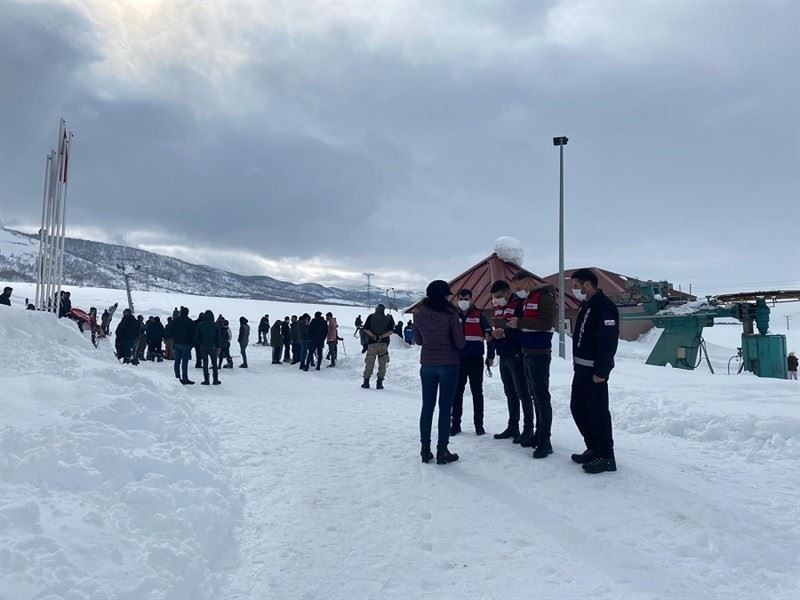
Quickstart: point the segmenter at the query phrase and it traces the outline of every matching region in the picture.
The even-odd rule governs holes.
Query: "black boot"
[[[451,436],[455,436],[461,432],[461,429],[460,424],[455,424],[455,423],[451,425],[450,434]]]
[[[212,384],[215,385],[220,385],[221,383],[221,382],[218,377],[214,377],[213,380]]]
[[[485,430],[483,426],[476,426],[476,435],[478,436],[482,436],[486,434]]]
[[[194,381],[187,379],[183,380],[181,380],[181,383],[184,385],[194,385],[195,383]]]
[[[512,439],[520,436],[519,430],[508,427],[503,432],[493,435],[494,439]]]
[[[369,378],[364,378],[363,385],[362,383],[361,388],[365,389],[369,389],[370,387],[370,382]]]
[[[585,472],[591,474],[597,474],[608,471],[608,472],[612,472],[616,471],[616,466],[615,459],[613,456],[610,458],[595,457],[592,461],[585,464],[582,467]]]
[[[384,389],[383,382],[382,384],[383,380],[381,379],[377,379],[376,388],[377,389]]]
[[[203,379],[205,380],[201,382],[201,385],[210,385],[209,379],[207,377]]]
[[[532,430],[524,430],[521,435],[519,444],[523,447],[533,447],[537,444],[534,443],[534,435]]]
[[[587,449],[583,453],[571,455],[571,460],[578,464],[586,464],[592,461],[596,456],[592,450]]]
[[[425,463],[429,463],[434,457],[433,452],[432,454],[431,450],[429,442],[428,444],[422,444],[420,453],[422,462]]]
[[[540,442],[534,451],[532,456],[537,459],[544,458],[553,453],[553,451],[550,441]]]
[[[446,446],[437,446],[437,450],[436,459],[437,464],[447,464],[459,460],[459,454],[451,453]]]

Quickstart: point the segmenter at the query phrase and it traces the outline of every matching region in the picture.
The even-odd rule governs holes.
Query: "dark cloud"
[[[5,221],[35,225],[44,152],[52,146],[57,116],[64,113],[76,134],[69,223],[107,229],[110,236],[146,230],[158,243],[240,251],[271,257],[325,258],[355,272],[393,270],[429,277],[447,275],[489,252],[492,241],[501,234],[518,237],[526,247],[530,267],[544,273],[556,270],[558,158],[550,138],[567,134],[568,264],[597,264],[631,274],[718,286],[730,281],[799,280],[800,191],[798,101],[798,7],[789,3],[654,5],[650,14],[634,5],[510,2],[423,5],[415,16],[392,4],[385,22],[328,5],[297,15],[298,4],[264,18],[256,4],[234,10],[215,5],[175,9],[158,32],[139,41],[132,26],[125,46],[105,32],[102,19],[59,6],[2,4],[0,35],[2,97],[0,186]]]

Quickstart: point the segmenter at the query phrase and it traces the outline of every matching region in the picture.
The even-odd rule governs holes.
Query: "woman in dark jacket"
[[[458,460],[458,455],[448,451],[451,411],[459,372],[460,352],[465,343],[463,329],[456,310],[448,301],[452,293],[446,281],[436,280],[428,285],[423,305],[414,318],[414,337],[416,344],[421,346],[420,373],[422,392],[422,406],[420,420],[421,462],[428,463],[433,457],[430,446],[433,413],[438,399],[439,407],[437,453],[436,458],[437,464],[446,464]]]

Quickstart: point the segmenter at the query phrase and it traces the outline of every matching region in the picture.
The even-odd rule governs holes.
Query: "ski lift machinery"
[[[621,320],[651,320],[656,327],[663,329],[658,341],[647,359],[646,364],[660,366],[670,365],[676,368],[692,370],[699,366],[705,356],[709,369],[713,372],[702,335],[704,327],[713,327],[716,318],[734,318],[742,323],[741,350],[743,369],[761,377],[787,379],[787,353],[786,336],[778,334],[769,334],[770,306],[782,302],[800,301],[800,290],[747,292],[706,297],[706,301],[696,306],[687,305],[671,308],[656,290],[652,290],[648,300],[641,303],[644,313],[621,315]]]

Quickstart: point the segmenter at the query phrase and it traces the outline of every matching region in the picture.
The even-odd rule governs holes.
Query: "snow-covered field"
[[[800,383],[724,374],[728,358],[736,351],[739,328],[723,325],[705,330],[717,375],[644,366],[643,361],[656,339],[652,334],[635,343],[622,343],[610,385],[619,471],[588,477],[568,457],[583,446],[569,414],[570,365],[553,360],[554,455],[540,462],[509,442],[474,436],[468,429],[450,443],[463,460],[443,468],[418,462],[418,350],[393,340],[386,391],[359,389],[362,360],[351,325],[359,309],[150,293],[135,293],[136,312],[166,316],[178,305],[221,312],[234,324],[241,314],[251,321],[250,370],[221,371],[221,387],[179,386],[169,364],[118,365],[106,339],[96,351],[71,323],[20,309],[31,285],[14,283],[15,307],[0,307],[0,370],[3,401],[0,431],[0,598],[417,598],[794,598],[800,594]],[[305,373],[287,365],[269,365],[269,349],[253,345],[259,316],[276,317],[333,308],[347,345],[337,368]],[[507,413],[498,374],[486,381],[486,425],[489,435],[503,429]],[[124,291],[71,287],[75,307],[125,305]],[[789,348],[800,350],[795,332],[790,330]],[[470,423],[470,398],[465,399],[465,423]]]

